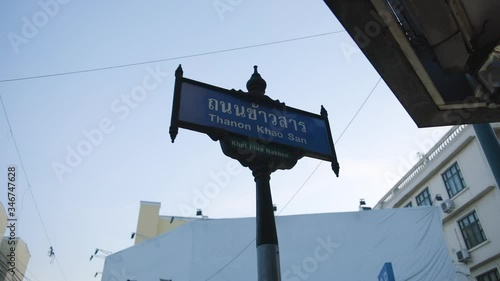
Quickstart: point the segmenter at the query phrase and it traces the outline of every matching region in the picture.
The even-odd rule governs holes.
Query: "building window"
[[[412,202],[411,201],[405,205],[404,208],[407,208],[412,207]]]
[[[459,226],[465,242],[467,249],[470,249],[486,240],[484,232],[476,212],[474,211],[462,219],[458,221]]]
[[[432,204],[431,197],[430,199],[430,194],[428,188],[425,188],[421,193],[416,196],[416,201],[418,206],[431,206]]]
[[[500,277],[499,273],[497,269],[492,269],[494,270],[491,270],[478,276],[477,277],[477,281],[500,281]]]
[[[443,173],[442,176],[444,182],[449,196],[451,198],[454,196],[466,187],[466,185],[459,167],[457,162],[455,162],[452,166]]]

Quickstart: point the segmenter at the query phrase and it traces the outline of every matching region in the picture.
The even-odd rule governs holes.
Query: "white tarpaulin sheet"
[[[279,241],[282,281],[316,280],[321,281],[363,281],[376,280],[385,262],[391,262],[396,280],[427,281],[455,281],[455,270],[448,252],[442,230],[440,209],[435,207],[419,207],[415,208],[376,210],[358,212],[305,215],[278,217],[276,221]],[[253,281],[257,280],[255,233],[255,218],[198,220],[107,257],[105,263],[102,280],[107,281],[119,280],[158,281],[162,279],[176,281]]]

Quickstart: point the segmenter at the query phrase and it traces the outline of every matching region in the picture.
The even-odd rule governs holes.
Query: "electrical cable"
[[[26,268],[26,272],[27,272],[33,277],[31,278],[37,281],[41,281],[28,269],[28,266],[24,264],[20,261],[16,261],[19,263],[25,268]]]
[[[7,112],[4,105],[3,99],[0,94],[0,100],[6,119],[9,129],[10,134],[11,134],[16,151],[18,157],[27,183],[28,189],[30,192],[34,202],[34,205],[39,217],[47,239],[50,245],[50,240],[48,236],[46,228],[44,224],[37,204],[32,191],[28,176],[27,176],[26,172],[25,167],[21,158],[17,143],[15,139]]]
[[[0,83],[19,81],[68,75],[98,71],[135,66],[140,65],[167,61],[215,54],[240,50],[271,45],[307,39],[345,32],[345,30],[336,31],[288,39],[239,47],[201,53],[162,59],[146,61],[112,66],[65,72],[34,76],[6,79],[0,80]],[[25,177],[30,192],[37,212],[49,244],[51,244],[48,234],[31,188],[21,156],[16,142],[14,136],[2,98],[0,95],[0,99],[6,117],[9,128]],[[277,216],[281,213],[296,196],[315,173],[323,162],[322,160],[315,168],[300,187],[288,201],[280,211]],[[353,117],[341,134],[335,143],[336,144],[350,126],[369,98],[381,80],[380,77],[372,90]],[[243,248],[237,255],[218,271],[207,279],[205,280],[207,281],[214,277],[230,264],[248,248],[255,240],[254,238],[250,243]],[[56,257],[56,261],[59,269],[65,280],[67,280],[60,266],[58,259]]]
[[[311,35],[276,41],[264,43],[250,45],[239,47],[225,49],[213,51],[167,58],[132,63],[110,66],[89,69],[72,71],[49,74],[6,79],[0,80],[0,83],[19,81],[36,79],[76,74],[107,70],[141,65],[162,62],[181,59],[210,55],[241,50],[259,47],[272,45],[307,39],[335,34],[345,32],[345,30],[341,30],[339,31],[335,31]]]
[[[4,269],[6,274],[6,278],[8,276],[13,277],[10,279],[16,279],[16,281],[23,281],[23,278],[28,279],[26,280],[31,281],[30,278],[26,277],[25,274],[23,274],[15,267],[12,268],[5,263],[7,262],[0,260],[0,267]],[[18,272],[20,274],[15,274],[13,275],[8,273],[9,269],[11,269]],[[18,262],[17,260],[16,263]],[[22,279],[21,277],[22,275]]]
[[[375,90],[383,78],[379,77],[378,81],[376,83],[373,87],[370,92],[365,99],[354,115],[349,122],[346,127],[341,133],[335,142],[336,145],[340,140],[344,134],[358,115],[364,106]],[[315,173],[318,169],[320,165],[325,161],[321,160],[315,168],[300,187],[299,188],[292,196],[283,207],[278,214],[279,217],[279,215],[288,205],[296,196],[302,189],[309,180]]]
[[[57,255],[55,259],[55,260],[58,268],[60,272],[63,277],[63,280],[67,280],[67,279],[60,265],[59,260],[57,257]]]
[[[12,138],[22,170],[24,174],[25,179],[27,183],[28,189],[29,190],[37,213],[43,229],[47,240],[50,246],[51,245],[52,246],[49,236],[42,217],[37,204],[36,201],[35,197],[31,188],[31,187],[28,176],[26,172],[25,167],[20,154],[17,143],[15,139],[7,112],[4,105],[3,99],[0,94],[0,100],[5,116],[9,129],[10,135],[11,133]],[[61,273],[64,278],[64,280],[67,280],[59,264],[56,257],[57,264],[58,262],[58,267]]]

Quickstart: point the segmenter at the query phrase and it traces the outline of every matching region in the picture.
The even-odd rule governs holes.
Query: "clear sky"
[[[182,63],[185,77],[226,88],[244,89],[255,64],[268,85],[267,94],[294,107],[318,113],[322,104],[327,109],[341,169],[339,178],[335,177],[328,163],[308,158],[300,159],[294,170],[274,172],[271,182],[274,201],[282,215],[311,213],[357,211],[359,198],[365,198],[372,207],[415,162],[417,151],[426,152],[447,128],[418,129],[404,109],[383,81],[378,84],[379,76],[322,0],[306,1],[223,0],[209,1],[102,1],[42,0],[38,1],[1,1],[0,9],[0,92],[12,130],[12,137],[3,108],[0,117],[0,200],[5,207],[7,199],[7,166],[18,166],[16,205],[19,218],[17,235],[27,242],[31,256],[27,280],[75,281],[94,280],[94,273],[102,270],[103,259],[88,260],[96,247],[115,252],[131,246],[130,233],[135,230],[140,200],[162,202],[162,215],[192,216],[196,208],[202,208],[205,215],[214,218],[255,216],[255,187],[250,171],[242,168],[231,174],[228,184],[220,184],[220,191],[201,199],[205,185],[214,182],[213,175],[227,172],[227,165],[236,162],[223,155],[218,144],[205,135],[181,129],[175,143],[171,144],[168,132],[172,105],[174,70]],[[157,60],[162,61],[90,72],[79,71]],[[47,254],[50,246],[54,248],[57,260],[51,264]],[[37,79],[10,80],[35,76],[45,76]],[[146,87],[145,94],[131,96]],[[46,76],[76,71],[70,75]],[[21,159],[17,155],[14,139],[17,143]],[[363,103],[375,86],[373,92],[362,108]],[[360,108],[359,114],[350,122]]]

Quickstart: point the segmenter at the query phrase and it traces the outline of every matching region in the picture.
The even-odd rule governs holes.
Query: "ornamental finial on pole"
[[[266,82],[257,71],[257,67],[255,64],[254,68],[254,72],[251,77],[248,81],[246,85],[249,94],[256,95],[260,96],[265,95],[265,90],[267,86]]]

